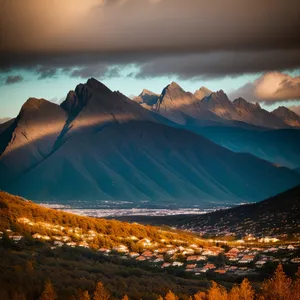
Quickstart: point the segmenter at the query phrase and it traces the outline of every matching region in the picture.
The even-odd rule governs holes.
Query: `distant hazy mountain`
[[[235,152],[246,153],[250,153],[258,157],[269,161],[279,166],[285,166],[294,169],[300,166],[300,130],[294,129],[262,130],[258,128],[243,128],[236,126],[213,126],[207,127],[189,126],[188,129],[197,133],[222,146]]]
[[[288,124],[286,123],[280,118],[274,114],[271,113],[261,108],[259,104],[258,103],[254,104],[248,102],[242,98],[237,99],[232,102],[234,106],[238,112],[241,119],[243,121],[250,124],[258,126],[272,128],[276,129],[281,128],[287,128]]]
[[[12,118],[5,117],[7,118],[0,118],[0,124],[2,124],[10,120]]]
[[[281,106],[276,109],[272,111],[272,114],[278,117],[282,120],[287,124],[291,126],[298,127],[300,127],[300,116],[294,112],[283,106]]]
[[[300,176],[296,172],[275,166],[248,154],[238,154],[221,147],[194,133],[178,128],[172,123],[158,114],[145,109],[119,92],[113,92],[95,79],[89,79],[87,83],[78,85],[74,91],[69,92],[65,101],[59,106],[42,99],[30,99],[25,103],[16,119],[0,135],[1,154],[0,159],[0,173],[5,175],[0,178],[0,188],[35,200],[123,200],[137,202],[144,200],[154,204],[168,203],[174,205],[186,206],[192,203],[201,205],[218,204],[259,200],[275,194],[300,183]],[[170,104],[182,95],[186,96],[174,83],[166,93]],[[192,104],[197,105],[198,100],[191,94]]]

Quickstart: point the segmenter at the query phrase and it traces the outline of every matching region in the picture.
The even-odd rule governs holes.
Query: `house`
[[[265,260],[260,260],[256,262],[255,265],[257,268],[261,268],[266,262]]]
[[[203,251],[202,254],[202,255],[207,256],[217,256],[219,253],[219,251],[209,250],[211,249],[207,249]]]
[[[171,263],[166,262],[164,263],[163,264],[161,267],[162,268],[170,267],[171,265]]]
[[[186,269],[193,269],[197,267],[197,264],[187,264],[186,267]]]
[[[130,257],[135,258],[139,256],[140,256],[140,254],[136,252],[130,252],[129,255]]]
[[[175,254],[176,250],[177,249],[169,249],[171,250],[167,250],[166,253],[170,255]]]
[[[176,267],[174,266],[179,267],[185,265],[181,262],[175,261],[172,263],[172,266]]]
[[[287,248],[289,250],[295,250],[295,247],[292,245],[288,245]]]
[[[147,259],[149,259],[153,257],[153,253],[152,252],[147,250],[148,251],[144,251],[141,255],[143,256]]]
[[[76,243],[74,242],[67,242],[66,245],[71,247],[75,247],[76,245]]]
[[[59,241],[54,241],[54,245],[60,247],[61,247],[65,244],[63,242]]]
[[[87,242],[83,241],[79,242],[78,246],[80,247],[89,248],[89,246]]]
[[[209,263],[205,265],[204,268],[209,269],[207,270],[216,269],[216,266],[213,264]]]
[[[245,255],[242,257],[243,258],[239,260],[239,263],[245,264],[250,263],[254,260],[255,256],[251,255]]]
[[[125,253],[123,252],[129,252],[128,247],[124,245],[120,245],[116,246],[113,248],[115,251],[121,252]]]
[[[66,236],[62,236],[62,240],[65,242],[71,240],[70,237]]]
[[[258,242],[265,243],[274,243],[279,241],[279,239],[277,238],[266,237],[259,239]]]
[[[154,260],[152,261],[155,263],[163,262],[164,260],[164,258],[162,257],[158,257]]]
[[[206,256],[198,255],[194,255],[192,256],[188,256],[186,260],[187,261],[203,261],[207,260],[207,257]]]
[[[103,253],[107,253],[111,252],[111,250],[107,248],[102,247],[102,249],[101,247],[98,251]]]
[[[31,236],[36,239],[50,240],[50,237],[45,235],[41,235],[37,233]]]
[[[18,236],[9,236],[9,238],[13,240],[15,242],[21,241],[20,240],[24,237],[20,235],[16,235]]]
[[[193,255],[195,251],[193,249],[187,248],[181,253],[184,255]]]
[[[291,261],[291,263],[300,264],[300,258],[298,257],[294,257],[296,258],[291,259],[290,263]]]
[[[135,259],[138,261],[143,261],[148,260],[143,256],[139,256]]]

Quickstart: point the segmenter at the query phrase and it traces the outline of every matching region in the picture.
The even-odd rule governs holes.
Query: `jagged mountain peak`
[[[196,90],[194,94],[196,98],[202,100],[203,98],[212,94],[212,91],[207,88],[203,86],[201,86],[200,89]]]
[[[100,92],[100,91],[103,92],[112,92],[109,88],[102,83],[96,79],[92,77],[93,78],[88,79],[86,83],[86,87],[87,86],[93,90]]]
[[[139,96],[150,95],[152,96],[153,95],[159,96],[157,94],[147,89],[143,89]]]
[[[37,98],[31,97],[27,99],[27,100],[23,105],[21,109],[21,112],[23,112],[27,110],[30,110],[35,109],[35,110],[39,109],[42,105],[48,104],[52,105],[50,104],[57,105],[49,101],[42,98]]]
[[[286,114],[290,114],[294,115],[294,114],[298,116],[297,114],[286,107],[284,106],[279,106],[279,107],[273,110],[272,113],[282,113],[288,115]]]
[[[199,90],[203,92],[208,95],[209,95],[213,92],[211,90],[204,86],[201,86]]]
[[[258,102],[254,103],[256,104],[246,101],[244,98],[240,97],[233,101],[233,105],[238,109],[245,109],[249,111],[251,111],[255,109],[261,109],[261,108]]]
[[[291,126],[293,126],[300,127],[300,116],[286,107],[284,106],[279,106],[279,107],[271,112],[271,113],[279,118],[287,124]]]
[[[168,85],[167,85],[166,89],[171,90],[175,90],[179,89],[182,90],[181,86],[174,81],[173,81]]]

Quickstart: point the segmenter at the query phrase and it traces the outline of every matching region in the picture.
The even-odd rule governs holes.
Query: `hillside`
[[[7,175],[0,178],[0,187],[4,190],[38,201],[99,200],[119,200],[158,206],[162,205],[187,206],[194,204],[202,206],[217,206],[226,203],[239,203],[247,201],[258,201],[299,184],[300,180],[299,174],[285,168],[281,168],[248,154],[240,154],[234,153],[213,143],[199,135],[180,128],[161,116],[142,107],[118,92],[113,92],[104,85],[94,79],[89,79],[86,84],[79,84],[74,91],[69,92],[64,102],[59,106],[42,99],[29,99],[23,106],[17,118],[0,136],[0,141],[3,151],[0,157],[0,172]],[[175,96],[182,90],[174,83],[165,93]]]
[[[217,235],[224,235],[232,233],[242,237],[249,233],[259,237],[271,235],[272,236],[281,236],[293,234],[300,235],[300,186],[297,187],[265,200],[257,203],[240,206],[226,210],[221,210],[207,214],[189,218],[189,219],[182,217],[180,223],[180,228],[187,228],[199,232]]]
[[[167,251],[173,252],[180,246],[181,251],[192,245],[197,248],[210,244],[204,242],[187,233],[165,231],[154,227],[83,217],[42,207],[24,199],[4,192],[0,192],[0,253],[1,257],[0,268],[0,300],[11,300],[15,294],[25,294],[25,299],[38,299],[45,281],[50,279],[58,291],[61,299],[68,299],[77,293],[77,288],[92,290],[97,282],[101,280],[112,294],[114,298],[121,299],[126,293],[132,299],[140,299],[142,295],[148,299],[156,299],[159,294],[164,294],[170,289],[180,294],[194,293],[201,288],[207,288],[208,280],[196,280],[190,276],[182,276],[185,272],[172,270],[168,272],[160,267],[163,263],[164,257],[169,257]],[[150,258],[149,253],[151,253],[151,261],[142,263],[136,260],[136,256],[144,253]],[[159,258],[158,266],[153,260]],[[160,249],[160,252],[151,252],[155,249]],[[216,246],[212,249],[221,249]]]

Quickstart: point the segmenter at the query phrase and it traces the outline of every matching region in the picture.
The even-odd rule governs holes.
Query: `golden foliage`
[[[46,281],[43,292],[42,293],[39,299],[40,300],[54,300],[58,299],[57,295],[53,286],[51,282],[52,281]]]
[[[281,264],[279,264],[275,272],[274,276],[270,279],[265,281],[262,285],[262,294],[266,300],[287,300],[291,299],[291,290],[292,280],[288,277],[286,275],[283,270],[283,268]]]
[[[110,294],[105,288],[102,282],[98,282],[96,286],[96,291],[95,289],[93,300],[107,300],[111,297]],[[126,295],[127,299],[124,300],[128,300],[128,298]]]
[[[216,282],[212,281],[212,287],[208,290],[207,299],[210,300],[228,300],[228,295],[226,289],[222,286],[217,284]]]
[[[176,296],[173,292],[169,290],[167,294],[165,296],[165,300],[178,300],[179,299],[178,296]]]

